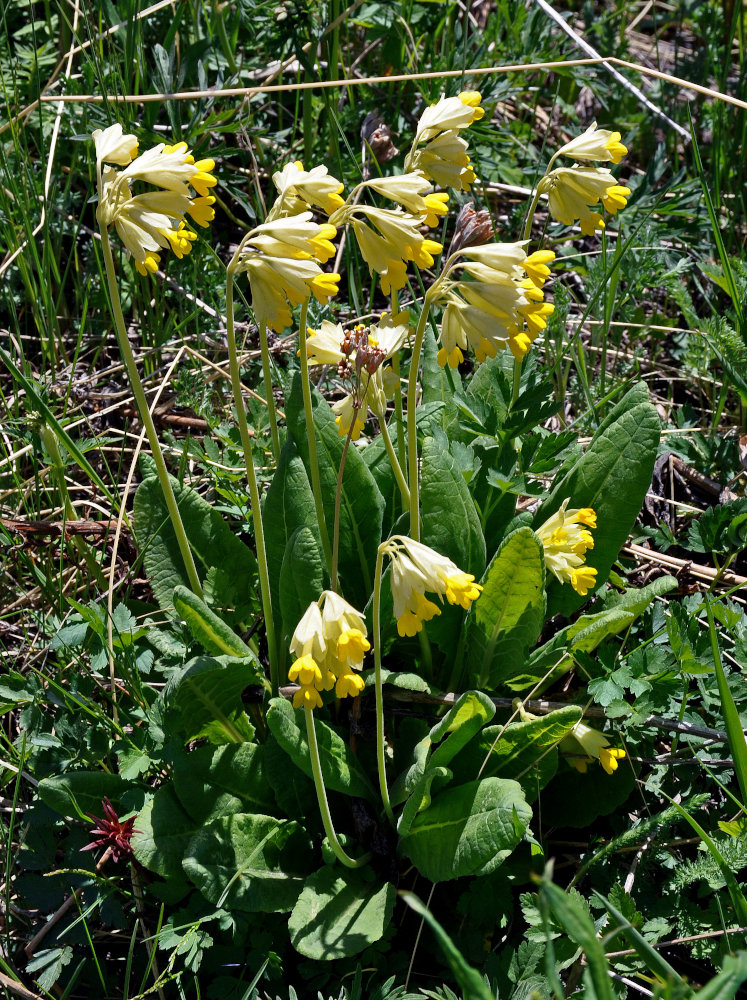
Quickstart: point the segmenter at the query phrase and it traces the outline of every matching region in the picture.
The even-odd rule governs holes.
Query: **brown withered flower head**
[[[100,847],[108,851],[115,862],[132,860],[133,856],[131,842],[132,834],[142,832],[134,828],[135,816],[121,822],[108,797],[104,797],[102,803],[104,818],[96,817],[92,814],[88,814],[96,825],[90,832],[97,837],[81,849],[84,850],[93,850]]]
[[[392,141],[390,127],[378,114],[378,108],[366,115],[361,127],[361,138],[370,148],[378,163],[386,163],[395,157],[399,151]]]
[[[494,232],[489,213],[486,209],[475,211],[474,203],[470,201],[463,205],[456,219],[455,230],[448,252],[449,256],[453,253],[466,247],[485,244],[493,239]]]

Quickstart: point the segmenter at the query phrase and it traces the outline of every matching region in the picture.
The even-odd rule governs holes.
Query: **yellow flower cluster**
[[[295,630],[290,645],[290,650],[297,658],[289,670],[288,679],[301,685],[293,698],[294,707],[312,709],[322,707],[321,692],[334,689],[337,698],[354,697],[360,694],[365,685],[359,673],[365,653],[371,648],[367,638],[364,617],[334,591],[324,591],[318,601],[310,605]]]
[[[577,165],[570,167],[561,167],[547,172],[538,185],[538,193],[547,194],[550,213],[556,220],[566,225],[573,225],[577,220],[584,235],[593,235],[596,230],[604,228],[604,220],[597,208],[599,201],[611,216],[626,205],[630,189],[618,183],[608,168],[590,167]],[[622,143],[620,133],[597,128],[594,122],[585,132],[560,148],[553,156],[550,166],[558,156],[564,155],[579,161],[610,161],[617,165],[628,150]]]
[[[458,605],[467,611],[482,591],[482,586],[474,582],[475,577],[462,571],[451,560],[439,554],[427,546],[404,536],[393,536],[381,546],[380,550],[391,559],[391,574],[390,579],[395,617],[400,636],[413,636],[421,631],[423,623],[442,613],[437,605],[425,597],[425,591],[435,593],[442,601],[444,596],[450,604]]]
[[[458,190],[468,191],[476,178],[467,150],[469,145],[460,135],[461,131],[484,116],[484,109],[480,107],[481,95],[476,91],[466,91],[453,98],[444,98],[424,111],[419,121],[414,142],[404,164],[404,172],[418,172],[443,187],[453,187]]]
[[[589,762],[594,759],[598,759],[607,774],[613,774],[619,765],[619,760],[626,758],[626,753],[623,749],[610,746],[609,742],[603,734],[579,721],[568,736],[561,741],[560,748],[568,753],[577,755],[570,758],[571,763],[580,773],[585,773]],[[578,756],[580,750],[586,757]]]
[[[154,273],[160,264],[160,250],[169,249],[180,259],[190,251],[196,235],[185,223],[184,218],[187,214],[200,226],[207,227],[214,217],[215,198],[208,191],[218,183],[212,173],[215,165],[212,159],[196,161],[184,142],[169,147],[161,143],[137,157],[138,140],[134,136],[123,134],[122,126],[117,123],[104,130],[96,130],[93,134],[96,152],[99,189],[98,221],[104,227],[114,226],[124,245],[134,258],[136,267],[141,274]],[[137,181],[152,185],[156,190],[133,194],[132,185]],[[125,168],[118,171],[111,164]]]
[[[594,540],[588,528],[597,528],[596,515],[592,508],[566,509],[570,499],[565,499],[557,512],[550,517],[536,532],[543,546],[545,565],[561,583],[569,582],[580,595],[586,595],[589,589],[595,586],[597,570],[585,565],[586,551],[593,548]]]
[[[435,301],[444,306],[438,364],[455,368],[464,360],[463,351],[471,346],[480,362],[508,346],[517,359],[521,359],[544,327],[554,307],[545,301],[542,287],[550,272],[549,265],[555,254],[548,250],[538,251],[528,256],[522,243],[506,244],[494,243],[461,250],[459,266],[471,280],[444,281]]]
[[[253,307],[257,320],[281,334],[292,322],[292,307],[306,301],[312,292],[320,304],[325,304],[338,292],[339,274],[324,272],[319,265],[334,255],[334,247],[331,241],[336,235],[337,229],[328,223],[320,224],[313,221],[310,211],[266,222],[251,231],[243,242],[238,269],[247,273],[251,289]]]
[[[328,173],[327,166],[316,166],[310,171],[306,171],[299,160],[286,165],[282,170],[273,174],[273,182],[278,192],[278,199],[273,209],[276,215],[295,215],[305,211],[309,208],[319,208],[328,216],[343,206],[344,202],[340,195],[344,185]]]

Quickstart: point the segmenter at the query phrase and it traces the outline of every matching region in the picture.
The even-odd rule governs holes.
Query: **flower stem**
[[[339,541],[340,527],[341,497],[344,470],[348,451],[360,407],[354,407],[352,420],[345,441],[340,461],[336,486],[334,516],[331,578],[331,590],[337,592],[338,584]]]
[[[322,820],[326,836],[335,855],[342,864],[349,868],[359,868],[369,860],[370,854],[368,853],[357,859],[353,859],[346,853],[337,836],[332,821],[323,780],[314,720],[312,709],[304,708],[312,774],[316,790]]]
[[[265,391],[269,417],[273,455],[276,465],[279,459],[280,451],[279,437],[276,412],[272,388],[272,380],[266,321],[260,322],[260,343]]]
[[[324,514],[318,463],[308,367],[306,321],[307,323],[308,299],[305,299],[301,307],[299,338],[302,392],[309,453],[309,463],[311,482],[320,534],[326,564],[331,578],[332,574],[332,552]]]
[[[119,348],[124,363],[139,415],[146,432],[167,508],[191,588],[202,599],[203,593],[192,554],[170,481],[155,425],[148,406],[145,394],[127,334],[116,279],[113,258],[107,228],[100,224],[102,248],[112,311]]]
[[[264,617],[270,667],[270,676],[273,696],[277,695],[279,685],[278,656],[271,599],[268,567],[259,493],[253,461],[252,448],[243,400],[235,336],[233,287],[236,262],[232,261],[227,267],[226,290],[226,320],[229,364],[233,394],[245,461],[251,504],[258,568],[261,598]]]
[[[428,292],[426,294],[416,330],[410,367],[407,398],[408,459],[410,498],[410,537],[416,541],[420,541],[418,462],[416,420],[416,401],[419,366],[430,302]]]
[[[400,375],[400,354],[398,350],[392,358],[392,370],[396,378],[394,399],[397,436],[397,446],[399,457],[400,469],[406,478],[407,470],[407,456],[405,440],[405,432],[403,412],[402,391]],[[391,288],[391,308],[392,316],[399,314],[399,304],[398,289]],[[408,499],[406,505],[410,504]]]
[[[401,494],[404,506],[409,508],[410,500],[410,492],[401,466],[393,447],[386,423],[385,416],[382,414],[378,421],[380,430],[384,444],[395,478]]]
[[[378,547],[372,602],[372,631],[374,642],[375,686],[377,734],[377,761],[380,791],[383,805],[387,816],[392,825],[396,826],[394,816],[390,802],[386,775],[385,756],[385,742],[382,683],[381,676],[381,651],[380,618],[381,581],[383,567],[384,543]]]

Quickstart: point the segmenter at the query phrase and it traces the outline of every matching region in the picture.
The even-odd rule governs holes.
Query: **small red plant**
[[[102,803],[104,818],[100,818],[89,814],[96,825],[91,832],[96,838],[81,849],[84,850],[93,850],[99,847],[105,848],[115,862],[132,859],[133,855],[131,844],[132,834],[142,832],[134,828],[135,816],[121,822],[108,797],[104,797]]]

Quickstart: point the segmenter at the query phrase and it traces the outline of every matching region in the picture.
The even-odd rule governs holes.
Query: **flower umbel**
[[[476,178],[467,150],[469,145],[460,135],[460,131],[483,117],[484,109],[480,107],[481,95],[476,91],[464,91],[456,97],[442,99],[434,105],[428,106],[421,116],[413,144],[404,164],[405,173],[416,172],[444,187],[450,186],[467,192]]]
[[[319,262],[325,262],[335,253],[331,241],[338,230],[328,223],[320,224],[313,221],[310,211],[299,214],[266,222],[256,227],[246,237],[241,247],[238,269],[247,272],[252,294],[252,304],[258,323],[264,323],[280,334],[291,324],[293,306],[301,304],[313,294],[320,303],[325,304],[337,293],[340,275],[322,271]]]
[[[424,596],[426,591],[434,593],[442,600],[444,596],[450,604],[459,605],[467,611],[483,589],[481,585],[474,582],[475,577],[464,572],[454,563],[425,545],[404,536],[394,536],[381,545],[380,551],[389,556],[391,561],[391,574],[390,578],[395,616],[400,636],[413,636],[422,630],[422,623],[441,613],[439,607]]]
[[[579,749],[586,757],[570,756],[570,762],[580,773],[585,773],[589,762],[594,759],[598,759],[607,774],[613,774],[619,765],[619,760],[626,758],[625,750],[610,746],[609,741],[603,734],[579,721],[567,736],[560,743],[560,748],[571,754],[579,755]]]
[[[317,708],[322,706],[321,692],[335,689],[337,698],[356,697],[364,689],[364,683],[358,672],[370,644],[366,637],[366,626],[363,616],[333,591],[324,591],[317,602],[311,604],[296,628],[289,649],[298,657],[289,670],[289,679],[301,685],[293,699],[294,708]]]
[[[619,184],[608,168],[575,166],[553,169],[540,180],[537,191],[548,195],[549,211],[553,218],[566,225],[573,225],[577,220],[584,235],[593,235],[596,229],[603,229],[605,224],[600,212],[596,209],[600,201],[607,212],[612,216],[625,206],[631,189]]]
[[[545,564],[561,583],[570,582],[579,595],[584,595],[595,586],[597,570],[584,564],[587,550],[593,548],[594,540],[589,528],[597,528],[596,515],[592,508],[566,509],[570,498],[566,498],[556,513],[535,531],[543,546]]]
[[[93,133],[96,150],[99,196],[97,219],[102,227],[114,226],[123,243],[134,259],[138,271],[143,274],[154,273],[160,262],[160,251],[171,249],[179,259],[189,252],[196,236],[183,221],[188,214],[201,226],[207,226],[214,217],[215,198],[208,192],[217,182],[211,172],[214,168],[214,160],[207,159],[195,162],[185,142],[171,147],[160,144],[132,159],[137,148],[135,136],[123,135],[121,126],[116,124]],[[133,194],[132,187],[136,181],[152,185],[156,190]],[[125,167],[118,171],[110,163]]]
[[[508,346],[517,360],[521,359],[544,327],[553,309],[552,305],[544,302],[543,284],[550,272],[548,265],[554,258],[552,251],[539,251],[527,256],[523,243],[504,244],[493,243],[459,250],[459,259],[452,267],[461,267],[467,278],[443,280],[434,297],[434,304],[445,305],[441,331],[441,347],[438,353],[438,364],[455,368],[464,360],[464,351],[471,346],[480,362]]]

